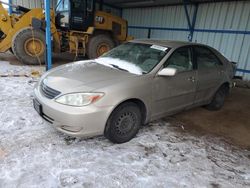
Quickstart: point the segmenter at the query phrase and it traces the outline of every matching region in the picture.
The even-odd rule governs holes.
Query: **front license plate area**
[[[37,114],[42,115],[42,105],[35,99],[33,99],[33,103],[34,109],[39,113]]]

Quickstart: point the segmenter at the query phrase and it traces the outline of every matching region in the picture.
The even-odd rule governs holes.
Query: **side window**
[[[188,47],[182,47],[184,48],[180,48],[175,51],[166,62],[164,65],[164,68],[169,67],[169,68],[173,68],[177,69],[177,73],[178,72],[188,71],[193,69],[192,57],[191,53],[191,49]]]
[[[69,2],[68,0],[61,0],[57,2],[60,4],[57,4],[57,11],[68,11],[69,7],[68,8]]]
[[[219,60],[218,59],[215,54],[208,49],[204,47],[195,47],[195,51],[197,63],[198,69],[203,69],[212,68],[216,67],[216,66],[221,64]]]

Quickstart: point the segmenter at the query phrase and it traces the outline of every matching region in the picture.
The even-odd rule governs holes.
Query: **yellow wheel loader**
[[[99,56],[108,51],[120,43],[132,39],[132,37],[127,36],[127,21],[119,17],[103,11],[101,10],[96,10],[96,0],[58,0],[57,6],[55,11],[51,10],[51,31],[53,52],[58,53],[68,51],[77,55],[86,55],[91,59]],[[22,14],[18,15],[14,14],[8,16],[8,13],[0,1],[0,52],[5,52],[9,50],[22,62],[26,64],[39,64],[45,62],[45,54],[46,50],[45,37],[45,15],[42,8],[29,9],[21,6],[15,6],[16,10]]]

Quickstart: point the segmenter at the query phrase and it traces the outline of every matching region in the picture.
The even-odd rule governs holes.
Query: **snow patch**
[[[31,78],[0,78],[0,187],[24,187],[108,187],[112,188],[123,187],[145,187],[149,188],[160,187],[222,187],[233,188],[250,187],[250,151],[241,149],[228,144],[223,138],[212,136],[196,136],[178,126],[171,124],[166,120],[160,120],[143,127],[135,138],[125,144],[113,144],[102,136],[89,139],[72,138],[56,131],[53,126],[42,119],[33,108],[32,97],[34,84]],[[5,70],[19,71],[18,67],[0,62],[0,67],[6,65]],[[22,66],[22,71],[27,71],[31,68]]]
[[[7,61],[0,61],[0,74],[3,75],[9,75],[18,74],[23,75],[25,74],[30,75],[31,72],[35,70],[36,70],[42,73],[45,71],[45,67],[43,66],[35,66],[19,65],[12,65]]]
[[[96,61],[96,62],[100,64],[114,68],[111,64],[118,66],[122,69],[124,69],[131,73],[139,75],[142,75],[143,72],[142,69],[134,64],[131,63],[120,59],[118,59],[107,57],[101,57],[94,60]]]

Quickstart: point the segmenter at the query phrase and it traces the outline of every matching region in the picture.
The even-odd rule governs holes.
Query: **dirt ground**
[[[230,96],[226,99],[225,106],[219,111],[211,112],[201,107],[186,111],[169,118],[165,118],[174,123],[181,123],[184,129],[192,133],[202,135],[212,134],[213,135],[223,136],[229,140],[234,144],[240,146],[244,148],[250,149],[250,89],[238,87],[232,89]],[[53,58],[53,68],[61,64],[67,63],[78,59],[72,55],[65,53],[66,54],[54,55]],[[9,61],[13,65],[20,65],[20,63],[13,55],[9,53],[5,53],[0,55],[0,61]],[[242,82],[238,85],[243,86]]]
[[[232,143],[248,149],[250,148],[250,89],[236,87],[232,89],[230,96],[226,100],[224,107],[219,111],[215,111],[211,112],[203,108],[197,108],[178,114],[174,116],[172,121],[179,121],[183,124],[184,128],[190,131],[194,131],[203,135],[206,134],[214,134],[228,138]]]

